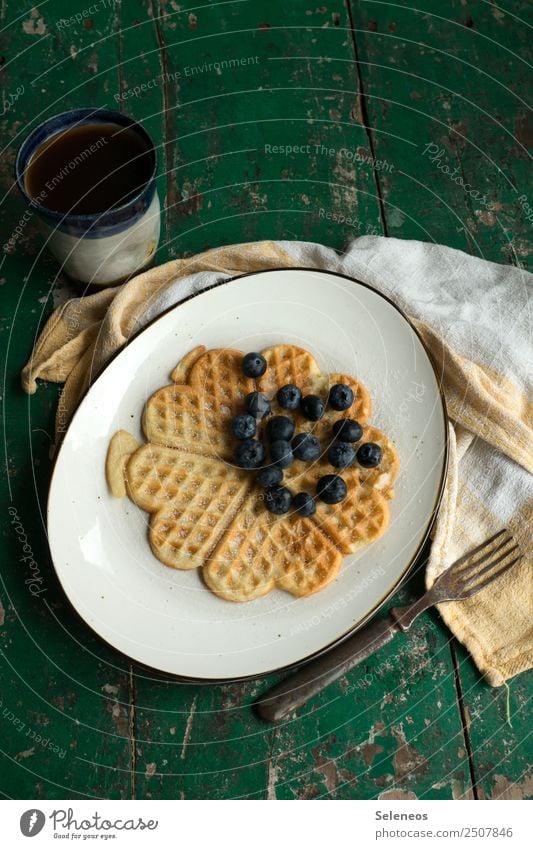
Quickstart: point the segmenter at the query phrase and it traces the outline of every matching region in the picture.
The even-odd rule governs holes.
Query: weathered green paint
[[[25,91],[3,116],[2,188],[9,194],[0,207],[3,243],[25,210],[12,187],[12,164],[19,141],[37,120],[74,105],[114,105],[144,122],[160,147],[159,191],[166,210],[158,262],[225,243],[267,238],[304,238],[342,248],[350,237],[370,232],[439,241],[494,260],[526,264],[530,244],[528,226],[517,198],[526,191],[525,139],[526,31],[516,19],[527,16],[526,3],[510,2],[507,12],[484,2],[418,3],[419,11],[383,2],[305,4],[304,0],[190,4],[139,2],[116,3],[77,24],[57,25],[85,7],[58,0],[34,14],[31,2],[5,0],[2,84],[5,98],[22,82]],[[510,683],[511,728],[506,721],[506,691],[487,688],[461,647],[456,646],[436,614],[428,613],[404,636],[333,686],[292,720],[272,729],[258,721],[251,706],[270,681],[201,686],[162,680],[133,665],[94,638],[65,602],[48,557],[43,521],[50,467],[48,454],[59,387],[49,385],[28,399],[19,388],[18,373],[53,302],[69,292],[30,220],[12,254],[4,256],[0,274],[4,318],[0,330],[6,361],[5,412],[8,503],[16,510],[47,592],[34,599],[23,584],[29,569],[12,515],[4,511],[4,564],[0,594],[0,644],[2,656],[0,793],[13,797],[214,798],[323,798],[528,796],[526,708],[530,675]],[[440,162],[460,169],[466,181],[496,207],[492,213],[469,196],[422,153],[429,142],[445,150]],[[422,590],[420,574],[398,596],[404,603]],[[215,62],[249,57],[249,64],[216,69]],[[272,150],[274,145],[300,146],[288,156]],[[38,733],[61,750],[55,753],[36,740]],[[123,94],[158,79],[136,97]],[[373,155],[383,163],[377,170],[364,161]]]

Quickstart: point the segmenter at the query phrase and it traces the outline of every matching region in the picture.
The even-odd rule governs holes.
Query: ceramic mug
[[[81,108],[65,112],[48,119],[33,130],[21,145],[15,162],[15,177],[19,189],[31,208],[37,215],[51,252],[61,264],[63,271],[75,280],[98,287],[113,286],[149,266],[153,259],[160,236],[160,206],[156,186],[157,157],[154,145],[149,135],[139,123],[122,113],[102,108]],[[59,212],[46,208],[46,197],[37,200],[28,193],[25,178],[26,171],[32,157],[52,136],[83,124],[119,125],[141,137],[150,158],[148,178],[125,203],[97,213],[77,214]],[[89,162],[82,167],[91,167]]]

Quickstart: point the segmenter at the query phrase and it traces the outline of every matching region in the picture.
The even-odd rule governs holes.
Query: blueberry
[[[280,515],[286,513],[291,508],[292,498],[291,492],[287,488],[279,486],[275,486],[266,490],[265,497],[265,502],[268,510],[272,513]]]
[[[244,469],[249,470],[255,469],[262,465],[264,459],[265,453],[263,444],[257,440],[251,439],[245,439],[236,446],[234,453],[235,460],[238,466]]]
[[[231,426],[232,431],[235,437],[242,440],[255,436],[257,428],[255,418],[248,414],[241,414],[236,416],[232,419]]]
[[[272,465],[264,468],[259,471],[256,477],[256,480],[259,485],[265,488],[275,486],[280,484],[283,478],[283,471],[277,466]]]
[[[339,419],[333,423],[333,433],[336,438],[345,442],[356,442],[361,439],[363,432],[363,428],[357,421],[348,419]]]
[[[318,421],[323,415],[325,407],[324,403],[321,398],[315,395],[307,395],[302,398],[300,405],[302,413],[306,419],[313,421]]]
[[[293,462],[294,458],[290,443],[284,440],[275,440],[270,447],[270,456],[273,463],[283,469],[289,467]]]
[[[317,494],[319,498],[327,504],[335,504],[340,502],[347,496],[347,486],[343,479],[337,475],[333,474],[331,475],[326,475],[320,478],[317,484]]]
[[[294,498],[293,503],[296,510],[300,516],[307,517],[313,515],[316,511],[316,505],[312,496],[308,493],[304,492],[299,492]]]
[[[329,404],[335,411],[343,411],[348,409],[352,405],[354,398],[354,394],[351,388],[345,384],[340,383],[332,386],[329,392],[329,396],[328,398]]]
[[[298,387],[293,384],[286,384],[278,390],[276,397],[281,408],[289,410],[297,410],[299,406],[302,396],[302,394]]]
[[[362,467],[366,468],[373,468],[379,465],[382,459],[382,449],[378,444],[370,442],[368,443],[363,443],[359,448],[357,452],[357,460]]]
[[[285,416],[273,416],[268,422],[266,426],[266,438],[272,442],[278,440],[290,441],[294,435],[295,427],[293,421],[289,418]]]
[[[252,352],[247,354],[243,357],[242,366],[245,375],[251,378],[257,378],[262,376],[266,373],[267,364],[265,358],[260,353]]]
[[[315,436],[310,433],[304,432],[296,435],[292,441],[292,447],[294,455],[297,459],[304,461],[313,461],[318,459],[321,454],[321,446],[319,441]]]
[[[265,394],[255,391],[246,395],[245,404],[248,413],[258,419],[261,419],[270,414],[271,410],[271,404]]]
[[[346,468],[352,465],[355,460],[355,451],[349,443],[340,441],[330,446],[328,453],[328,460],[335,468]]]

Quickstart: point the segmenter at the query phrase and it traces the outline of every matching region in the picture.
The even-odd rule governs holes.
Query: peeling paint
[[[272,753],[270,753],[267,759],[267,787],[266,800],[277,800],[275,786],[278,779],[279,767],[273,763]]]
[[[127,709],[119,704],[117,700],[112,701],[108,700],[106,705],[107,711],[112,715],[113,723],[120,735],[125,738],[129,738],[130,736],[129,718]]]
[[[519,800],[533,796],[533,772],[524,777],[520,782],[512,782],[503,775],[497,773],[494,777],[495,782],[491,792],[490,799]]]
[[[18,761],[25,759],[33,755],[35,751],[34,747],[31,748],[23,751],[15,755],[15,760]]]
[[[487,210],[475,209],[474,214],[480,221],[488,227],[493,227],[496,223],[496,217],[493,212]]]
[[[394,790],[389,790],[384,792],[378,796],[378,800],[414,800],[418,799],[417,795],[413,791]]]
[[[43,17],[41,17],[37,8],[33,8],[30,13],[30,18],[22,22],[22,26],[23,32],[29,35],[38,36],[46,34],[47,30]]]
[[[456,778],[452,778],[451,782],[452,796],[454,800],[469,799],[474,799],[474,795],[470,786],[466,788],[464,787],[463,782]]]
[[[318,786],[315,784],[308,784],[301,790],[297,791],[297,798],[303,800],[315,799],[320,793]]]
[[[155,762],[151,762],[146,765],[145,776],[145,778],[149,779],[154,776],[155,772],[156,774],[157,765]]]
[[[201,179],[196,179],[191,183],[186,177],[181,186],[181,195],[182,201],[179,205],[179,209],[189,216],[196,214],[202,209],[203,201],[200,191]]]
[[[318,755],[315,760],[315,771],[321,773],[324,778],[324,783],[329,794],[334,794],[337,788],[338,780],[338,775],[336,765],[333,760]]]
[[[98,73],[98,53],[92,53],[89,58],[87,65],[89,70],[93,75]]]
[[[401,227],[405,221],[405,216],[399,209],[391,208],[388,213],[387,220],[390,227],[397,228]]]
[[[375,757],[380,753],[384,751],[384,747],[374,743],[363,743],[360,748],[361,754],[366,765],[370,766]]]
[[[417,753],[413,746],[407,743],[402,726],[393,726],[391,730],[398,743],[398,747],[393,757],[393,763],[395,774],[395,779],[398,781],[418,775],[423,775],[427,770],[429,765],[427,760],[422,756]]]
[[[180,755],[180,759],[184,760],[186,756],[186,750],[189,743],[191,734],[193,721],[196,709],[197,699],[196,695],[193,700],[189,714],[186,721],[186,725],[182,743],[182,747]]]

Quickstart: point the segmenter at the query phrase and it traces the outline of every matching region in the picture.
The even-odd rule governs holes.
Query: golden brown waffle
[[[126,465],[128,460],[131,455],[139,446],[138,441],[128,432],[124,430],[119,430],[112,438],[109,445],[106,458],[106,475],[112,494],[116,497],[120,498],[126,495]]]
[[[198,346],[188,353],[176,366],[170,375],[173,382],[178,384],[187,382],[188,376],[191,368],[195,361],[206,351],[206,347],[202,345],[203,346]]]
[[[342,555],[321,532],[313,521],[295,515],[275,516],[267,512],[260,493],[254,492],[249,495],[234,521],[204,567],[203,576],[208,587],[221,597],[231,601],[242,602],[265,595],[276,587],[286,590],[296,596],[305,596],[320,590],[336,576],[342,563]]]
[[[354,401],[349,411],[349,416],[364,424],[371,414],[371,399],[366,387],[351,376],[339,373],[322,373],[312,354],[296,346],[285,344],[271,347],[262,352],[267,362],[267,372],[258,382],[258,388],[273,400],[273,413],[284,414],[283,410],[279,408],[275,400],[277,389],[286,384],[292,383],[299,387],[303,395],[314,394],[326,399],[331,386],[337,383],[343,383],[349,386],[354,393]],[[332,423],[342,414],[326,409],[325,415],[317,422],[310,422],[298,413],[292,415],[298,431],[310,431],[322,441],[330,433]]]
[[[265,376],[256,382],[243,375],[241,351],[197,347],[179,362],[172,374],[173,383],[153,394],[144,407],[142,423],[148,444],[141,447],[123,430],[112,439],[105,468],[111,489],[118,496],[125,490],[137,505],[151,514],[149,536],[152,551],[164,564],[181,570],[201,567],[206,584],[219,596],[234,601],[244,601],[264,595],[277,586],[299,597],[321,590],[337,575],[343,556],[376,539],[386,530],[390,518],[387,500],[393,497],[393,487],[400,461],[390,439],[366,423],[371,411],[371,399],[365,387],[350,376],[338,373],[322,374],[312,354],[294,345],[276,345],[263,352],[268,364]],[[382,447],[383,458],[379,468],[366,470],[355,464],[341,473],[348,487],[348,497],[338,505],[319,504],[314,516],[305,520],[294,513],[276,517],[266,510],[263,491],[254,484],[254,476],[230,463],[235,443],[228,424],[233,416],[244,410],[244,395],[258,388],[272,399],[273,412],[280,413],[274,397],[278,388],[287,383],[296,383],[304,394],[318,394],[325,399],[331,385],[345,382],[355,391],[352,408],[340,414],[328,409],[318,424],[293,414],[297,431],[312,430],[323,441],[324,457],[312,464],[297,461],[285,471],[284,483],[294,493],[304,490],[314,494],[319,477],[334,471],[326,458],[332,423],[338,418],[355,418],[364,425],[363,441],[374,441]]]
[[[339,504],[331,505],[320,502],[313,518],[321,530],[343,554],[353,553],[364,544],[372,542],[384,533],[389,523],[389,512],[388,501],[394,494],[392,486],[398,470],[398,457],[392,443],[375,428],[364,428],[363,441],[374,441],[382,447],[383,459],[379,468],[367,470],[355,465],[341,471],[332,469],[326,454],[313,464],[296,461],[290,469],[291,475],[289,486],[293,491],[315,492],[318,480],[323,476],[336,471],[343,477],[348,489],[347,497]],[[371,474],[375,474],[374,483],[384,482],[381,489],[371,483]]]
[[[223,459],[230,460],[233,452],[234,441],[229,428],[229,422],[238,409],[242,409],[245,395],[255,389],[254,382],[244,375],[241,368],[242,353],[227,349],[214,349],[198,355],[199,348],[187,355],[185,369],[178,364],[172,376],[186,374],[186,382],[172,384],[154,393],[145,406],[143,414],[143,430],[148,441],[156,444],[204,453]]]
[[[293,345],[281,344],[265,349],[262,353],[267,363],[267,369],[265,375],[258,380],[258,389],[272,398],[281,386],[291,383],[299,387],[303,394],[309,394],[312,390],[313,383],[320,378],[321,374],[317,363],[310,353],[303,349]]]
[[[149,539],[154,554],[166,565],[180,569],[197,568],[203,564],[212,549],[231,524],[251,485],[251,481],[240,471],[216,459],[160,446],[149,444],[143,446],[131,455],[126,469],[128,494],[139,507],[151,513]]]

